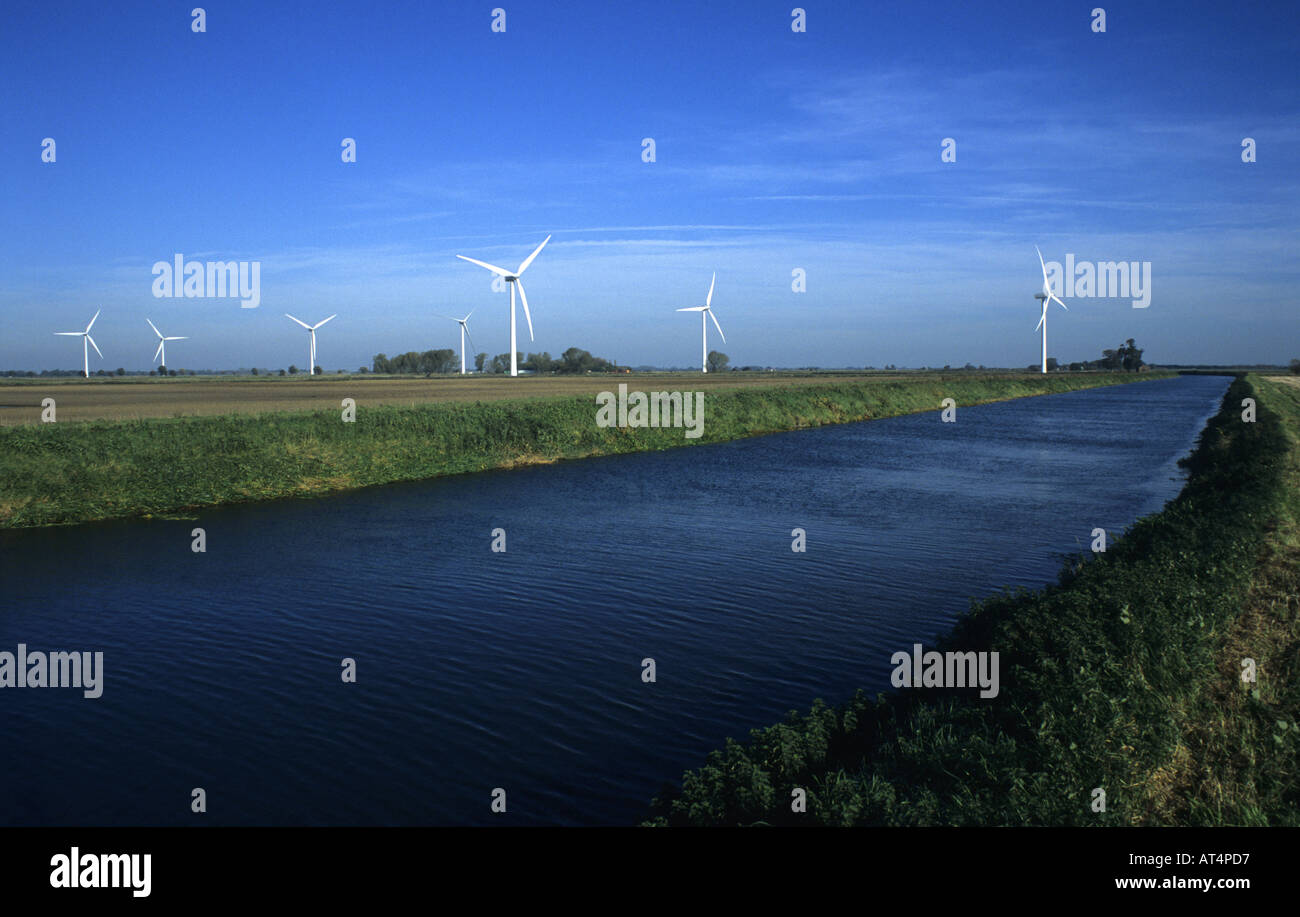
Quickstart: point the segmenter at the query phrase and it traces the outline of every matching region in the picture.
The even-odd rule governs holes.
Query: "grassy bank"
[[[1191,458],[1185,491],[1159,514],[1146,518],[1096,559],[1069,565],[1051,588],[997,596],[975,606],[938,649],[999,651],[1002,689],[994,700],[967,691],[907,690],[830,707],[818,702],[808,714],[791,713],[784,723],[753,732],[745,745],[732,741],[655,802],[652,824],[993,825],[1300,824],[1297,650],[1300,646],[1297,594],[1300,586],[1300,389],[1252,376],[1235,381]],[[791,792],[796,786],[807,791],[807,813],[791,813]],[[1241,400],[1258,399],[1258,421],[1243,423]],[[1256,659],[1258,682],[1242,682],[1242,659]],[[1107,793],[1104,814],[1090,806],[1097,786]]]
[[[708,392],[705,401],[703,436],[686,440],[681,429],[598,428],[593,396],[413,406],[369,406],[360,397],[354,423],[343,423],[340,410],[39,424],[0,428],[0,527],[30,526],[187,511],[216,504],[319,494],[377,484],[532,463],[723,441],[751,435],[938,409],[944,397],[962,406],[1159,377],[1122,374],[970,377],[958,376],[757,387]],[[615,378],[607,386],[628,380],[632,391],[658,389],[654,382]]]

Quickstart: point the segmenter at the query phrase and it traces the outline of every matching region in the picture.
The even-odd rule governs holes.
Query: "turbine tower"
[[[102,309],[96,312],[83,332],[56,332],[55,335],[66,336],[79,336],[83,337],[83,374],[85,378],[89,379],[88,364],[88,351],[89,347],[94,347],[102,360],[103,356],[102,353],[97,346],[90,335],[90,330]]]
[[[1038,325],[1035,330],[1042,329],[1041,373],[1047,374],[1047,334],[1046,321],[1050,302],[1054,300],[1064,309],[1069,310],[1051,289],[1041,252],[1036,245],[1042,271],[1044,286],[1042,292],[1035,294],[1035,298],[1042,302],[1042,314]]]
[[[517,363],[515,295],[515,288],[517,287],[529,327],[530,341],[534,339],[527,299],[520,278],[522,274],[549,241],[552,236],[548,235],[538,247],[522,262],[517,270],[512,273],[500,267],[462,255],[456,257],[487,269],[502,277],[510,287],[510,354],[511,376],[518,376]]]
[[[309,375],[314,375],[314,371],[316,364],[316,343],[315,334],[316,330],[335,317],[337,314],[332,315],[314,325],[309,325],[293,316],[286,313],[285,315],[308,331],[310,336]]]
[[[707,357],[708,353],[707,342],[707,319],[712,319],[725,344],[726,338],[718,322],[711,310],[711,301],[716,281],[716,272],[714,272],[709,291],[706,297],[706,302],[703,306],[682,308],[675,311],[684,312],[700,312],[702,327],[702,372],[707,374]]]
[[[155,353],[154,359],[157,360],[161,354],[161,365],[166,367],[165,354],[165,342],[179,340],[187,339],[187,336],[172,336],[164,337],[160,331],[153,324],[150,319],[145,319],[158,337],[160,342],[158,348]]]
[[[465,345],[467,336],[472,347],[472,337],[468,336],[467,322],[475,310],[471,310],[469,314],[462,319],[458,319],[451,316],[441,316],[456,322],[460,325],[461,343],[461,375],[466,375],[466,352]]]

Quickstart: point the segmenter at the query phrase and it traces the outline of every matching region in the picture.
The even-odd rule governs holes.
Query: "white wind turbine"
[[[466,353],[465,344],[468,336],[470,344],[473,347],[472,338],[468,335],[467,322],[475,310],[472,310],[464,319],[458,319],[451,316],[441,316],[456,322],[460,325],[461,341],[461,374],[466,375]]]
[[[538,247],[522,262],[517,270],[512,273],[500,267],[462,255],[456,257],[487,269],[504,278],[510,288],[510,352],[511,376],[517,376],[516,322],[515,303],[515,287],[517,287],[529,328],[531,342],[533,338],[533,332],[527,300],[520,278],[522,274],[549,241],[552,236],[548,235]]]
[[[1035,330],[1042,329],[1041,373],[1047,374],[1047,334],[1046,321],[1050,302],[1054,300],[1064,309],[1069,310],[1062,301],[1051,289],[1041,252],[1035,245],[1040,261],[1044,283],[1043,291],[1034,297],[1042,302],[1042,313],[1039,324]]]
[[[83,332],[56,332],[55,335],[66,336],[79,336],[83,337],[83,375],[87,378],[89,377],[88,366],[88,347],[94,347],[102,359],[103,355],[93,340],[90,335],[90,330],[102,310],[98,310]]]
[[[170,336],[164,337],[148,318],[147,322],[154,331],[158,337],[160,342],[154,358],[156,361],[161,354],[161,365],[166,367],[165,354],[165,341],[171,341],[187,339],[187,336]]]
[[[700,312],[702,327],[702,372],[707,373],[707,324],[706,317],[712,319],[725,344],[726,340],[719,323],[711,310],[711,301],[716,281],[716,272],[715,272],[706,298],[706,302],[703,306],[682,308],[675,311],[688,312]]]
[[[285,313],[285,315],[308,331],[310,336],[310,350],[309,375],[314,375],[314,371],[316,364],[316,343],[315,334],[316,330],[335,317],[337,314],[332,315],[314,325],[309,325],[293,316]]]

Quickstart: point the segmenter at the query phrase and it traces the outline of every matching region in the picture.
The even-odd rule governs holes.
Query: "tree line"
[[[516,359],[520,369],[537,373],[578,374],[621,371],[616,364],[580,348],[571,347],[558,358],[553,358],[549,352],[529,353],[517,352]],[[372,361],[372,372],[386,374],[417,374],[432,375],[458,372],[460,367],[459,357],[451,348],[419,352],[411,351],[391,358],[382,353],[375,355]],[[509,352],[490,356],[485,351],[474,356],[474,371],[480,373],[508,373],[510,366]]]

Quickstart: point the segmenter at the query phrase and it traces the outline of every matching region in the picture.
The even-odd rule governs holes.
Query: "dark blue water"
[[[102,650],[104,695],[90,700],[74,689],[0,689],[0,822],[14,824],[587,824],[635,822],[663,783],[702,763],[706,752],[815,699],[843,701],[857,688],[887,689],[890,654],[946,630],[971,600],[1008,585],[1038,586],[1055,579],[1064,555],[1087,551],[1094,526],[1115,534],[1175,496],[1183,481],[1175,461],[1187,453],[1228,387],[1225,377],[1187,377],[960,409],[954,425],[934,413],[683,449],[370,489],[340,497],[205,510],[197,521],[130,522],[0,534],[0,650]],[[207,815],[189,812],[193,787],[207,790]],[[507,790],[508,815],[490,814],[491,792]],[[190,530],[206,528],[207,553],[192,553]],[[342,658],[356,659],[358,683],[340,680]],[[807,553],[790,551],[794,527],[807,529]],[[491,531],[506,529],[507,553],[491,553]],[[657,683],[640,680],[644,657],[656,660]]]

